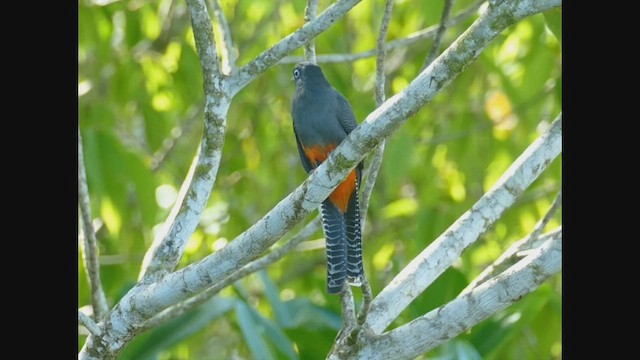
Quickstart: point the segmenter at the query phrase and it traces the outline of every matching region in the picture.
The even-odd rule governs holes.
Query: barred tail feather
[[[356,185],[354,194],[350,198],[347,211],[345,215],[346,231],[347,257],[347,281],[350,285],[357,286],[361,286],[364,272],[363,270],[362,247],[361,222],[359,208],[359,201],[358,197],[359,191],[359,183],[356,178]]]
[[[321,205],[322,220],[326,243],[327,269],[327,289],[328,293],[333,294],[339,293],[342,289],[347,275],[347,250],[344,215],[327,199]]]

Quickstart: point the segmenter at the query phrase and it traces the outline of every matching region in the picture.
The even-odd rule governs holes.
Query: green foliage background
[[[101,273],[110,307],[135,283],[143,256],[170,209],[198,146],[202,128],[203,100],[201,72],[185,2],[171,0],[149,1],[79,0],[79,114],[92,207],[100,245]],[[501,34],[462,75],[412,118],[388,140],[385,158],[371,201],[364,239],[365,268],[376,295],[406,264],[469,208],[561,111],[561,14],[559,10],[526,19]],[[324,249],[311,246],[307,250],[295,252],[263,271],[238,282],[200,308],[157,329],[141,334],[125,348],[120,359],[324,359],[340,326],[339,298],[325,294]],[[213,193],[198,228],[190,240],[180,266],[197,261],[243,232],[304,180],[291,128],[290,103],[294,88],[290,80],[292,65],[276,65],[238,94],[231,105],[222,162]],[[557,276],[524,299],[422,357],[433,359],[561,359],[561,276]],[[513,242],[527,235],[547,210],[561,186],[561,160],[556,160],[499,222],[473,246],[398,318],[393,328],[449,301]],[[305,0],[224,0],[220,2],[229,22],[241,66],[303,24]],[[315,41],[318,54],[360,52],[374,48],[384,5],[382,0],[364,1]],[[375,58],[368,58],[354,62],[322,65],[328,79],[351,103],[359,122],[374,109]],[[396,0],[388,40],[398,39],[439,22],[444,1]],[[432,42],[426,40],[388,53],[387,98],[400,91],[418,74]],[[79,256],[78,299],[80,306],[90,304],[89,291],[82,262]],[[446,31],[443,50],[473,22],[477,14]],[[472,0],[458,0],[453,9],[453,15],[469,6]],[[547,229],[561,225],[561,215],[556,215]],[[87,337],[80,335],[78,350]],[[330,2],[320,1],[320,11]],[[323,239],[320,230],[313,239]]]

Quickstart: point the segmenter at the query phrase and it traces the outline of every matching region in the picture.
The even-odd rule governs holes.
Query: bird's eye
[[[293,73],[294,79],[298,79],[300,76],[300,70],[298,69],[294,69]]]

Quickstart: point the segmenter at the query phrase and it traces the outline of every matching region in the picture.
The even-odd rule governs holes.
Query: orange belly
[[[349,174],[345,180],[330,194],[329,199],[342,213],[346,213],[349,201],[351,196],[354,192],[356,187],[356,172],[354,168]],[[319,146],[303,147],[305,154],[314,167],[316,167],[326,159],[330,152],[334,150],[336,146],[334,145],[329,145],[325,147]]]

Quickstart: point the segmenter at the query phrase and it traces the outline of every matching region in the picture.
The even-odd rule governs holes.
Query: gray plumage
[[[331,86],[324,76],[320,67],[309,63],[300,63],[294,67],[294,80],[296,88],[292,104],[293,127],[299,154],[304,168],[309,173],[325,159],[317,160],[318,149],[332,149],[338,146],[358,125],[349,102],[336,90]],[[345,280],[352,285],[361,286],[363,271],[361,227],[358,196],[362,169],[362,162],[355,169],[355,190],[348,200],[347,209],[341,209],[339,204],[332,202],[331,196],[324,201],[320,208],[326,242],[327,260],[327,288],[329,293],[337,293],[342,290]],[[327,157],[321,150],[321,156]]]

